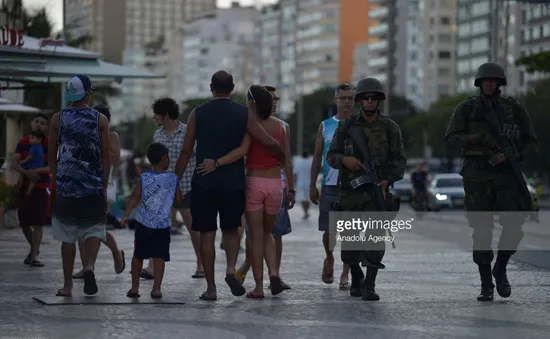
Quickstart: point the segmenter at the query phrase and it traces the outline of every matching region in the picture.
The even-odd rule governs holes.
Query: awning
[[[102,79],[135,78],[163,78],[163,76],[156,75],[133,68],[126,67],[98,60],[82,59],[76,59],[60,57],[55,57],[33,56],[26,55],[15,58],[0,58],[0,78],[10,77],[11,80],[30,80],[29,77],[32,77],[34,81],[51,82],[52,78],[64,78],[59,82],[64,82],[69,77],[75,74],[85,74],[89,76],[94,80]]]
[[[20,114],[37,114],[41,112],[41,110],[37,108],[32,107],[20,104],[13,103],[10,101],[4,98],[0,97],[0,114],[7,114],[11,113]]]
[[[19,81],[48,82],[61,83],[67,81],[67,78],[75,74],[85,74],[96,81],[111,81],[116,80],[120,81],[124,78],[165,78],[162,76],[153,74],[134,68],[113,64],[99,60],[99,54],[66,46],[41,46],[41,40],[25,36],[25,45],[20,48],[8,46],[0,46],[0,80]]]

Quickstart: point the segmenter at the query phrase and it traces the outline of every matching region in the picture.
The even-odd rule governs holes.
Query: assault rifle
[[[498,165],[498,158],[501,154],[505,156],[506,160],[505,164],[512,171],[520,192],[520,211],[525,212],[532,212],[532,201],[530,193],[519,166],[518,160],[518,153],[512,140],[510,140],[509,136],[503,133],[502,128],[492,104],[484,106],[488,109],[482,114],[488,124],[490,132],[497,144],[500,151],[490,159],[489,162],[493,167]]]
[[[379,209],[386,218],[387,212],[395,211],[395,207],[390,199],[385,199],[383,190],[377,184],[382,180],[382,176],[379,163],[371,157],[368,147],[368,139],[362,130],[359,128],[350,127],[348,130],[348,134],[361,153],[364,159],[363,164],[364,170],[364,174],[355,179],[350,182],[351,186],[355,189],[366,184],[371,184],[377,203]],[[391,229],[387,229],[389,236],[392,237],[392,248],[396,249],[396,246]]]

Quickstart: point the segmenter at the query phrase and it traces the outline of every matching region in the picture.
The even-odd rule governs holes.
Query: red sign
[[[40,40],[39,44],[40,48],[48,46],[54,46],[56,47],[65,45],[64,44],[64,40],[52,39],[40,39]]]
[[[1,28],[0,45],[5,46],[22,47],[24,44],[24,31],[20,30],[12,29],[7,26],[4,26]]]

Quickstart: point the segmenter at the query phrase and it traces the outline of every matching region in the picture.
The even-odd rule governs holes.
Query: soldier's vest
[[[514,143],[517,146],[521,140],[521,131],[519,127],[519,117],[515,108],[516,101],[512,98],[499,98],[500,106],[495,109],[497,117],[501,124],[503,133],[507,135]],[[464,112],[467,121],[466,130],[466,134],[485,133],[490,134],[489,127],[483,116],[484,110],[482,99],[479,97],[470,97],[466,104],[466,108]],[[464,150],[463,156],[492,156],[495,152],[483,145],[474,145]]]

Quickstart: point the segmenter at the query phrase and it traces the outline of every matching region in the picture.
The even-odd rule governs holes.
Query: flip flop
[[[241,273],[237,270],[235,273],[235,275],[241,284],[243,284],[246,278],[246,275]]]
[[[152,299],[161,299],[163,295],[161,294],[163,293],[157,294],[153,294],[155,293],[151,292],[150,295]]]
[[[192,278],[197,278],[195,279],[201,278],[205,278],[205,274],[204,271],[200,271],[196,270],[194,275],[192,275]]]
[[[283,288],[281,279],[277,276],[272,276],[268,279],[270,279],[270,286],[271,294],[273,295],[277,295],[281,293],[284,289]]]
[[[146,270],[147,269],[142,269],[140,274],[140,278],[143,278],[149,280],[153,280],[154,278],[155,277]]]
[[[44,267],[45,265],[41,262],[40,261],[35,259],[31,262],[28,264],[32,267]]]
[[[116,266],[115,269],[115,273],[117,274],[121,274],[125,269],[126,265],[125,260],[125,256],[124,251],[120,250],[122,261],[123,265],[122,263],[122,268],[118,271],[116,271]],[[116,262],[116,257],[115,260]]]
[[[282,281],[281,282],[281,283],[283,290],[290,290],[291,288],[289,285]]]
[[[245,294],[246,292],[245,288],[242,285],[238,279],[234,274],[230,274],[225,277],[225,281],[231,289],[231,293],[235,296],[241,296]]]
[[[350,288],[350,283],[348,282],[342,283],[342,281],[339,285],[339,289],[342,290],[349,290]]]
[[[126,295],[129,298],[140,298],[140,294],[138,293],[134,293],[130,290],[129,290]]]
[[[61,297],[72,297],[72,294],[68,294],[64,292],[63,293],[63,289],[59,289],[56,294],[56,296]]]
[[[327,264],[327,260],[325,259],[323,264],[323,268],[321,277],[323,282],[327,284],[332,284],[334,280],[333,274],[334,272],[334,270],[327,274],[327,269],[326,271]]]
[[[86,295],[95,295],[98,291],[98,287],[96,282],[95,275],[93,271],[87,271],[85,272],[84,273],[84,285],[83,290]]]
[[[25,259],[24,262],[24,264],[29,265],[31,264],[31,254],[29,251],[29,253]],[[40,251],[38,251],[38,256],[40,253]]]
[[[73,279],[83,279],[84,277],[84,270],[81,270],[81,271],[77,273],[72,276]]]
[[[250,292],[246,294],[246,298],[253,299],[263,299],[266,297],[263,295],[258,295],[253,292]]]
[[[206,292],[203,293],[203,294],[199,296],[199,300],[208,301],[216,301],[217,299],[217,297],[210,297],[206,295]]]

